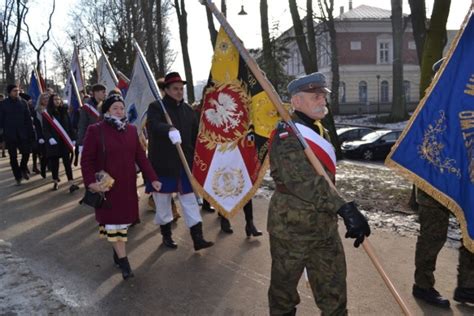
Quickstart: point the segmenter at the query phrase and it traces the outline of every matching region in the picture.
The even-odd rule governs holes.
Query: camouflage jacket
[[[331,189],[324,177],[318,175],[306,157],[302,147],[296,136],[285,123],[280,123],[275,132],[270,149],[270,163],[271,175],[276,183],[276,188],[270,202],[267,226],[269,234],[282,239],[315,240],[326,240],[337,233],[337,210],[347,202]],[[299,117],[295,116],[294,121],[306,125],[322,135],[318,127]],[[282,186],[284,190],[279,190]]]
[[[446,208],[436,200],[424,191],[415,186],[416,189],[415,194],[417,204],[427,207],[444,209],[448,210]]]

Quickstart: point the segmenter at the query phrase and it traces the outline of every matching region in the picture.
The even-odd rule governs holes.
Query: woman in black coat
[[[73,183],[73,177],[70,157],[71,151],[64,140],[50,122],[43,117],[43,135],[46,146],[46,155],[49,161],[49,166],[52,174],[53,182],[53,190],[58,190],[59,174],[59,159],[62,158],[69,185],[69,192],[71,193],[80,188]],[[56,94],[50,95],[47,107],[47,112],[51,118],[55,118],[72,141],[75,139],[75,136],[66,106],[64,108],[62,99]]]
[[[40,173],[43,178],[47,177],[46,176],[46,167],[47,163],[45,139],[43,133],[43,126],[44,122],[43,121],[42,112],[45,111],[49,100],[49,93],[44,93],[39,96],[32,116],[34,124],[36,135],[37,148],[37,152],[39,156],[40,164]],[[36,166],[36,162],[34,161],[33,171],[35,171]]]

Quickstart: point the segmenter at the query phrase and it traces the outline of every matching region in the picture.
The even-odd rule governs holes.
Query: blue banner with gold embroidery
[[[472,9],[458,34],[453,42],[446,59],[435,76],[426,94],[415,111],[398,141],[394,146],[385,163],[390,167],[399,170],[417,186],[448,208],[455,214],[461,226],[464,244],[470,251],[474,252],[474,101],[474,22]]]

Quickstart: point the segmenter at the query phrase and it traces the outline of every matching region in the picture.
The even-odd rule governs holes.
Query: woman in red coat
[[[96,219],[99,224],[100,235],[107,238],[113,244],[114,252],[114,261],[121,268],[123,279],[133,276],[127,257],[125,245],[128,227],[138,219],[138,204],[135,163],[139,166],[146,179],[151,182],[155,190],[159,190],[161,185],[139,142],[138,135],[135,127],[127,123],[125,115],[125,106],[122,97],[118,95],[111,95],[103,102],[102,111],[105,119],[88,127],[83,143],[81,166],[85,187],[92,192],[105,192],[106,202],[106,207],[95,210]],[[103,169],[116,181],[110,189],[103,188],[96,180],[95,174]]]

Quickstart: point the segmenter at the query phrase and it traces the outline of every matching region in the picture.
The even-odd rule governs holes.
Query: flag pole
[[[105,59],[106,63],[106,65],[111,75],[113,80],[114,80],[114,85],[115,83],[116,87],[119,81],[111,65],[107,56],[104,51],[102,46],[100,45],[99,45],[101,52]]]
[[[79,90],[73,73],[71,69],[70,71],[70,74],[73,86],[74,92],[75,93],[78,100],[81,108],[83,107],[83,105]],[[70,104],[69,106],[71,106]]]
[[[43,88],[41,84],[41,80],[37,71],[36,67],[35,66],[33,70],[36,78],[37,84],[41,95],[42,94],[44,93]]]
[[[121,72],[122,71],[117,70],[117,72],[116,72],[119,77],[121,77],[121,79],[123,79],[128,85],[130,84],[130,80],[126,75]]]
[[[298,138],[304,149],[305,154],[317,173],[325,178],[331,188],[339,195],[341,195],[325,171],[321,163],[310,148],[288,113],[282,104],[283,102],[256,62],[250,55],[223,14],[217,8],[211,0],[198,0],[205,5],[211,10],[226,32],[234,45],[253,73],[255,77],[267,94],[282,118],[291,128]],[[406,315],[412,315],[406,304],[396,289],[388,276],[384,270],[371,245],[367,237],[362,244],[364,249],[387,286],[401,308]]]
[[[155,79],[143,53],[140,47],[135,39],[132,39],[133,44],[138,53],[138,55],[144,67],[146,75],[152,84],[153,93],[156,99],[160,105],[163,112],[165,116],[166,121],[169,125],[173,125],[173,124],[160,96],[159,89]],[[180,159],[184,168],[186,174],[190,182],[197,199],[198,195],[196,181],[192,174],[183,151],[180,143],[175,144]]]

